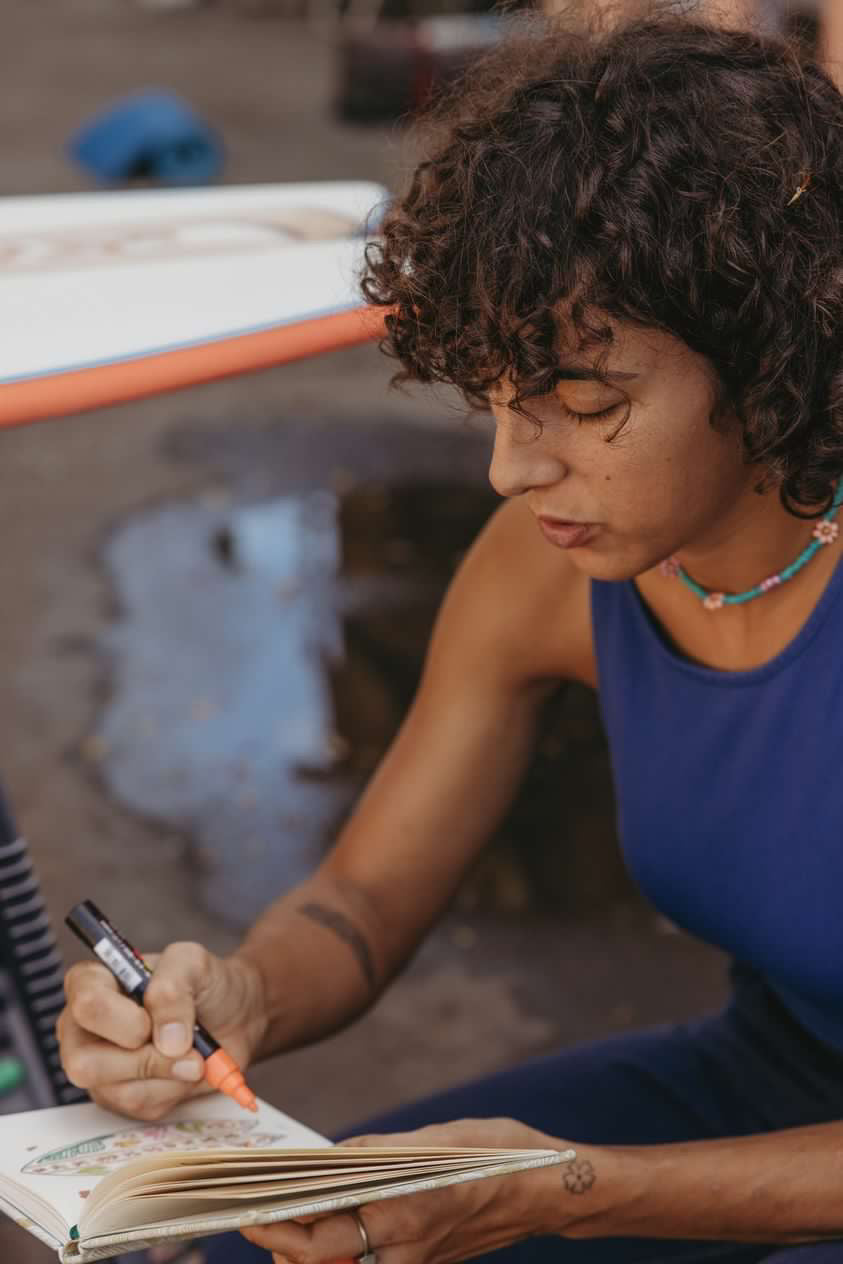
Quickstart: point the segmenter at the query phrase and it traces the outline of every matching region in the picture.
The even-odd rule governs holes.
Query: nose
[[[514,418],[511,413],[506,418],[497,421],[493,451],[489,471],[489,481],[501,497],[510,498],[536,488],[553,486],[564,478],[568,472],[566,464],[558,454],[551,452],[541,429],[527,418]]]

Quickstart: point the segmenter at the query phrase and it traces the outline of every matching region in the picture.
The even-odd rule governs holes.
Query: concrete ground
[[[189,838],[130,814],[111,799],[84,757],[111,683],[96,646],[116,613],[100,554],[110,532],[150,505],[190,501],[217,484],[220,476],[196,434],[236,446],[238,431],[310,415],[429,427],[431,446],[454,421],[442,399],[386,397],[389,365],[370,347],[129,406],[0,435],[0,589],[5,595],[0,623],[0,773],[32,851],[56,926],[72,901],[91,893],[148,949],[176,938],[195,938],[221,953],[233,947],[238,933],[199,904]],[[585,920],[454,912],[431,938],[411,967],[368,1018],[334,1039],[255,1069],[256,1091],[326,1132],[389,1105],[573,1041],[704,1010],[724,996],[723,958],[669,929],[645,907],[627,903]],[[67,134],[105,101],[151,83],[179,91],[222,129],[229,155],[226,177],[231,182],[353,177],[398,184],[408,159],[399,130],[340,127],[331,117],[333,51],[328,38],[287,21],[252,19],[224,4],[186,13],[157,13],[121,0],[4,0],[0,22],[3,105],[0,115],[0,194],[48,193],[89,187],[62,156]],[[33,1264],[50,1256],[19,1230],[0,1224],[0,1259]],[[68,960],[78,957],[76,945],[59,932]]]

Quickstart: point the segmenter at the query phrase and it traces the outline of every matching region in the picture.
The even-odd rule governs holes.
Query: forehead
[[[612,339],[601,344],[577,342],[564,327],[560,327],[558,367],[555,376],[557,390],[568,385],[575,391],[578,384],[607,387],[637,395],[655,386],[672,392],[680,382],[688,390],[696,380],[710,382],[711,366],[704,358],[691,350],[684,342],[667,332],[608,320],[604,322],[611,327]],[[505,373],[496,385],[487,392],[490,405],[506,407],[517,392],[511,374]]]
[[[576,342],[571,331],[560,326],[558,378],[559,382],[605,382],[622,388],[627,384],[661,374],[673,375],[691,370],[691,362],[698,359],[685,343],[665,331],[641,327],[607,318],[605,323],[611,331],[611,340],[600,344]]]

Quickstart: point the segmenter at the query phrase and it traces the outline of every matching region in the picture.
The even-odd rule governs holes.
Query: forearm
[[[843,1237],[843,1123],[837,1122],[744,1138],[643,1147],[607,1147],[577,1146],[577,1163],[544,1172],[538,1217],[546,1231],[573,1237],[624,1236],[790,1244]]]
[[[384,948],[376,911],[361,889],[335,878],[324,868],[270,906],[248,934],[234,956],[255,968],[260,978],[265,1033],[254,1054],[257,1060],[287,1048],[303,1045],[334,1032],[362,1013],[376,998],[396,969]]]
[[[544,704],[559,682],[529,637],[531,656],[524,662],[523,607],[540,628],[549,623],[548,606],[557,618],[558,593],[571,579],[540,568],[537,576],[524,561],[523,534],[536,529],[528,511],[518,506],[518,516],[497,514],[461,567],[438,618],[418,693],[398,734],[315,877],[274,903],[246,938],[237,955],[255,968],[262,982],[268,1030],[258,1046],[258,1057],[314,1040],[348,1023],[373,1001],[404,964],[449,903],[465,873],[508,810],[531,756]],[[510,555],[515,587],[506,603],[500,601],[501,556]]]

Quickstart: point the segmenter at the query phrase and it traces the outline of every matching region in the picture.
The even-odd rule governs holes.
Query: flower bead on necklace
[[[781,571],[768,577],[751,589],[739,594],[729,594],[705,589],[690,577],[675,555],[658,564],[661,574],[669,578],[679,578],[701,601],[704,608],[712,613],[730,605],[743,604],[770,591],[790,579],[802,569],[822,547],[833,544],[839,538],[839,526],[835,519],[843,499],[843,479],[840,480],[831,508],[813,528],[811,542],[795,561]]]

